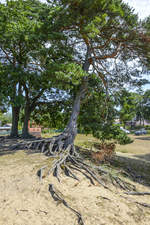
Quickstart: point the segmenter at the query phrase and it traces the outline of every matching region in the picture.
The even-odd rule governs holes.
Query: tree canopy
[[[134,14],[133,10],[121,0],[107,1],[101,0],[87,1],[79,0],[74,1],[62,0],[56,1],[54,0],[43,3],[37,0],[30,1],[17,0],[8,2],[0,5],[1,16],[0,17],[0,40],[1,62],[1,81],[3,84],[3,94],[8,97],[9,102],[18,110],[18,115],[21,107],[24,107],[25,115],[28,115],[26,121],[28,120],[31,113],[38,103],[38,100],[53,88],[66,91],[66,95],[74,100],[73,113],[67,126],[74,121],[73,127],[68,129],[77,128],[77,120],[80,109],[80,102],[85,96],[92,77],[100,83],[101,89],[99,93],[99,98],[105,91],[106,98],[118,89],[134,82],[136,78],[140,78],[140,74],[143,68],[146,68],[149,58],[148,33],[149,35],[149,19],[142,22],[138,21],[138,16]]]

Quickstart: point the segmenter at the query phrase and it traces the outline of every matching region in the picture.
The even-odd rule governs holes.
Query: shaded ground
[[[72,212],[61,204],[57,205],[48,191],[48,186],[50,183],[54,184],[57,189],[60,190],[64,198],[70,206],[79,211],[82,215],[85,225],[141,225],[149,225],[150,217],[150,209],[142,206],[134,202],[137,202],[150,204],[150,196],[131,196],[125,195],[123,190],[114,186],[106,181],[106,183],[111,189],[111,191],[104,188],[98,184],[93,185],[84,177],[78,174],[80,181],[73,180],[62,175],[61,184],[59,184],[55,178],[50,175],[40,182],[36,174],[38,169],[42,166],[52,163],[52,160],[41,154],[24,151],[19,151],[13,150],[12,146],[16,144],[16,140],[9,139],[4,141],[0,140],[0,221],[0,225],[34,225],[32,224],[41,225],[77,225],[77,218]],[[140,182],[134,181],[129,177],[124,177],[124,179],[137,187],[138,191],[145,192],[150,192],[150,186],[145,185],[146,179],[142,185]],[[120,165],[124,165],[125,161],[117,164],[118,160],[116,158],[116,166],[111,169],[114,174],[119,174],[119,171],[124,169]],[[84,156],[88,161],[88,154]],[[122,155],[117,157],[124,157],[124,154]],[[19,143],[23,142],[20,138]],[[139,161],[144,159],[137,158]],[[84,155],[84,150],[81,154]]]

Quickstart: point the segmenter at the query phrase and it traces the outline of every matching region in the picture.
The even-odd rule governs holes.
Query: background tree
[[[120,121],[123,125],[125,129],[125,127],[127,122],[131,121],[134,117],[135,119],[136,111],[136,98],[135,94],[128,91],[124,89],[122,90],[121,90],[118,97],[119,97],[119,108],[120,106],[119,113]]]
[[[12,119],[12,117],[10,113],[2,113],[0,110],[0,126],[2,126],[8,123],[11,123]]]
[[[143,100],[144,110],[144,114],[143,112],[144,116],[144,119],[150,121],[150,90],[146,90],[143,96]]]
[[[136,107],[136,120],[139,121],[140,121],[140,126],[144,126],[145,119],[146,120],[150,120],[150,104],[149,100],[150,102],[149,98],[150,100],[149,90],[148,90],[144,92],[143,90],[139,90],[141,91],[138,91],[138,93],[136,97],[137,102]]]
[[[1,7],[1,16],[2,20],[1,27],[1,48],[2,54],[1,61],[3,68],[3,80],[5,83],[5,87],[11,86],[12,88],[6,89],[5,95],[9,96],[12,107],[12,129],[11,136],[18,136],[18,125],[19,115],[21,107],[24,107],[24,115],[23,137],[28,137],[28,122],[31,112],[34,110],[39,99],[47,91],[52,87],[54,88],[69,89],[72,84],[77,85],[83,73],[80,65],[75,65],[73,62],[71,52],[71,47],[67,46],[65,35],[64,36],[60,30],[57,31],[57,27],[61,25],[54,24],[53,13],[56,17],[57,10],[57,6],[54,11],[53,6],[49,6],[38,1],[24,1],[21,0],[17,1],[8,1],[6,5],[2,4]],[[8,14],[9,16],[5,22],[6,28],[2,33],[4,19]]]
[[[39,34],[41,24],[40,15],[39,11],[42,11],[44,7],[47,7],[47,5],[39,2],[38,0],[28,1],[17,0],[19,1],[7,1],[6,4],[0,4],[0,37],[1,65],[3,73],[2,74],[1,79],[3,90],[4,95],[7,96],[12,107],[12,125],[11,136],[18,136],[18,125],[20,109],[24,103],[24,88],[23,84],[28,80],[29,71],[34,69],[34,71],[38,70],[38,65],[36,65],[36,61],[33,56],[41,47],[43,43]]]

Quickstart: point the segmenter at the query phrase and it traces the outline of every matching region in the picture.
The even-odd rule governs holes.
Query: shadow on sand
[[[24,146],[30,141],[31,141],[31,139],[14,138],[12,138],[8,137],[10,136],[0,136],[0,156],[11,154],[13,154],[17,151],[23,150],[27,150],[28,149]],[[34,140],[37,138],[32,138],[33,141]],[[38,152],[40,151],[37,151],[34,153]]]
[[[127,155],[123,156],[123,154],[121,155],[116,155],[113,160],[107,163],[108,167],[111,172],[111,170],[121,171],[122,176],[126,176],[131,180],[138,183],[142,184],[146,186],[150,186],[150,154],[142,155],[135,155],[135,157],[128,157]],[[83,148],[78,148],[78,150],[81,155],[84,159],[88,160],[92,163],[93,162],[91,158],[91,151],[87,149]],[[102,165],[106,166],[102,163],[100,163],[96,165],[98,166]]]
[[[136,136],[135,139],[147,141],[150,141],[150,136],[139,136],[141,137]]]
[[[139,154],[135,155],[134,156],[134,157],[145,160],[146,161],[150,163],[150,153],[146,154],[141,154],[137,155]]]
[[[150,155],[150,154],[145,154],[147,155],[135,155],[136,158],[132,157],[132,158],[130,157],[117,155],[113,163],[113,166],[117,167],[124,170],[128,174],[130,179],[141,184],[143,184],[147,186],[150,186],[150,158],[147,160]],[[145,159],[146,157],[146,161]]]

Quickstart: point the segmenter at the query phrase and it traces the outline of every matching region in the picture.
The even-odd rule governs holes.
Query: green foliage
[[[121,133],[117,135],[115,139],[116,139],[119,144],[122,145],[129,144],[133,142],[133,141],[129,136],[128,137],[126,133],[122,131],[123,132],[119,132]]]
[[[107,94],[105,89],[103,89],[98,80],[91,79],[89,83],[89,94],[83,103],[79,117],[78,124],[79,122],[79,129],[82,133],[89,134],[93,134],[93,136],[99,139],[103,142],[107,140],[115,140],[119,143],[122,144],[126,144],[131,143],[131,139],[121,130],[119,125],[114,125],[114,121],[116,116],[115,101],[115,100],[112,96]]]
[[[140,88],[138,92],[136,95],[136,119],[140,121],[141,122],[140,126],[141,124],[142,126],[142,121],[146,120],[150,121],[150,90],[146,90],[144,93]]]
[[[6,124],[7,123],[11,123],[11,121],[12,117],[10,113],[4,113],[0,112],[0,118],[1,124],[2,126]]]
[[[46,128],[63,129],[64,129],[66,125],[70,115],[71,109],[71,103],[67,98],[67,100],[63,98],[61,102],[60,100],[45,104],[40,104],[42,105],[37,106],[31,115],[31,118],[38,124]]]
[[[150,122],[150,90],[149,90],[145,91],[145,92],[143,96],[143,113],[144,119],[149,120]]]
[[[20,0],[16,1],[7,1],[7,4],[0,4],[0,41],[1,63],[1,75],[0,79],[2,83],[2,87],[1,91],[4,95],[9,97],[10,103],[11,105],[20,106],[24,103],[23,92],[23,82],[27,80],[27,68],[28,64],[32,61],[30,53],[41,46],[41,41],[38,35],[39,29],[41,22],[39,21],[38,8],[41,5],[39,1],[33,0],[35,1],[27,1]]]
[[[128,91],[124,89],[120,91],[117,95],[119,103],[120,110],[119,111],[120,120],[124,125],[125,127],[126,122],[131,120],[135,117],[136,113],[136,95],[133,93],[128,92]]]
[[[71,64],[64,63],[66,64],[61,64],[59,67],[59,71],[54,73],[56,74],[56,77],[54,77],[58,80],[60,80],[64,82],[67,82],[69,86],[69,83],[75,85],[79,85],[83,77],[87,75],[83,70],[80,65],[76,65],[75,63],[69,63]]]
[[[110,125],[112,126],[105,125],[102,130],[96,130],[93,134],[93,136],[99,139],[103,142],[107,140],[114,140],[118,143],[122,145],[127,144],[129,144],[133,142],[130,137],[126,136],[128,135],[120,129],[119,125]]]

